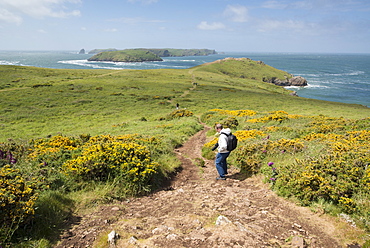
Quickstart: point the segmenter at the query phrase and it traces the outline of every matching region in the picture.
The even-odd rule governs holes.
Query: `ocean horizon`
[[[0,51],[0,65],[34,66],[38,67],[60,69],[108,69],[112,70],[131,69],[185,69],[206,63],[229,57],[239,58],[243,57],[258,61],[262,61],[266,64],[294,75],[306,78],[308,82],[308,86],[304,87],[285,87],[297,92],[298,96],[307,98],[353,104],[358,104],[370,107],[370,54],[336,53],[298,53],[226,52],[205,56],[165,57],[159,62],[99,62],[87,61],[93,54],[78,54],[78,51]]]

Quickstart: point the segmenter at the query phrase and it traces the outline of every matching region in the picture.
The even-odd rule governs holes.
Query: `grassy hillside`
[[[265,77],[274,77],[283,78],[289,74],[266,65],[249,60],[226,60],[189,69],[179,70],[168,69],[154,70],[122,70],[118,71],[104,70],[66,70],[11,66],[0,66],[0,88],[1,123],[0,141],[5,141],[9,138],[18,139],[26,139],[62,133],[68,135],[77,135],[81,133],[88,133],[94,135],[106,133],[117,134],[131,129],[129,124],[124,128],[116,128],[117,125],[128,122],[135,122],[143,117],[156,125],[157,120],[172,111],[177,102],[181,108],[186,108],[199,115],[210,109],[218,108],[223,109],[251,109],[264,112],[282,110],[292,114],[315,115],[323,115],[335,117],[360,118],[370,116],[370,109],[363,106],[330,102],[290,96],[291,92],[283,88],[261,81]],[[140,122],[135,124],[136,128],[140,128]]]
[[[283,196],[296,198],[306,205],[311,204],[328,212],[352,214],[363,227],[370,229],[368,204],[370,183],[369,154],[369,124],[370,109],[364,106],[315,100],[290,95],[291,91],[263,81],[272,77],[283,79],[291,74],[248,59],[226,59],[184,70],[167,69],[153,70],[74,70],[11,66],[0,66],[0,177],[2,190],[0,196],[8,210],[0,213],[3,222],[0,226],[0,243],[7,241],[11,246],[21,240],[31,240],[29,245],[19,247],[38,247],[37,242],[47,242],[43,247],[52,247],[61,230],[64,221],[76,209],[82,209],[134,195],[144,195],[157,187],[180,165],[172,150],[203,128],[199,119],[211,126],[219,122],[231,127],[240,140],[239,148],[230,156],[230,162],[247,175],[261,172],[273,179],[272,187]],[[204,157],[212,158],[211,146],[216,140],[211,140],[204,148]],[[32,225],[13,233],[18,227],[16,221]],[[274,161],[276,168],[271,168],[269,161]],[[15,205],[13,199],[18,199]]]

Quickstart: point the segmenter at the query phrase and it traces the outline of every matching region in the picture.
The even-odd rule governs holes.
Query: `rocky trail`
[[[201,147],[206,141],[206,133],[209,128],[206,127],[191,138],[180,148],[175,151],[182,164],[182,168],[172,181],[171,185],[146,197],[132,199],[114,204],[101,206],[95,211],[84,216],[80,216],[78,222],[63,234],[57,248],[99,247],[169,247],[173,248],[188,247],[282,247],[359,247],[361,246],[344,244],[343,237],[329,218],[304,208],[278,197],[262,181],[260,177],[246,178],[238,174],[238,170],[230,167],[228,179],[224,181],[216,181],[216,171],[213,161],[204,160],[201,156]],[[117,234],[111,244],[107,242],[108,236],[113,230]],[[206,162],[204,166],[195,165],[200,158]]]

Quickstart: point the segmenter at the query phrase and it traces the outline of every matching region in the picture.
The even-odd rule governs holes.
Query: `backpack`
[[[221,134],[225,134],[227,137],[227,150],[229,151],[233,151],[237,146],[237,144],[238,140],[236,136],[231,133],[229,135],[225,133],[222,132]]]

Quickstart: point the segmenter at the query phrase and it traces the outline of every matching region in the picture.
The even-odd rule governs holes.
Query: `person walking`
[[[231,152],[227,150],[227,136],[230,135],[231,131],[229,128],[225,128],[220,124],[216,124],[215,128],[218,133],[220,134],[218,139],[218,143],[211,149],[214,150],[218,150],[216,157],[215,163],[216,169],[219,175],[216,179],[217,180],[226,180],[225,176],[228,174],[227,169],[227,159],[230,153]]]

